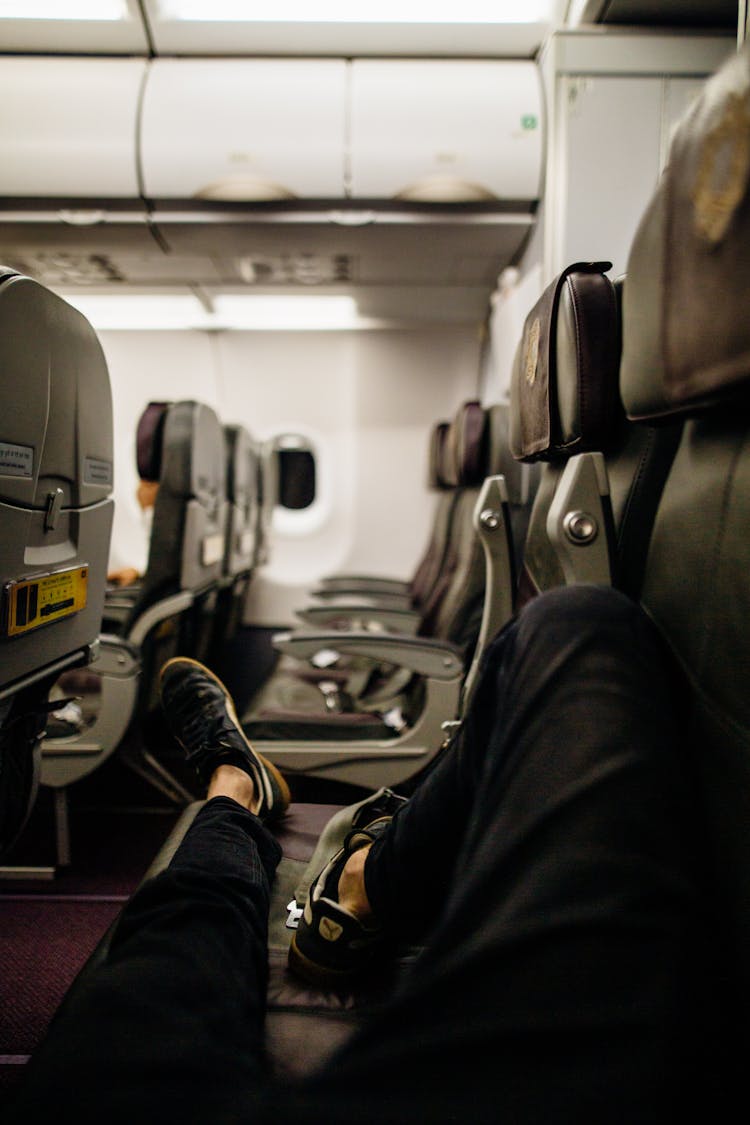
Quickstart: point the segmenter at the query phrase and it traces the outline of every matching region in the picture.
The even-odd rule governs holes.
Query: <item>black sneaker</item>
[[[289,806],[291,798],[287,783],[274,765],[254,750],[243,731],[235,710],[232,698],[219,678],[210,670],[196,660],[178,656],[166,662],[160,672],[160,697],[170,731],[186,752],[186,759],[195,769],[203,784],[207,786],[214,771],[219,765],[227,764],[239,767],[251,776],[260,799],[257,815],[267,821],[279,819]]]
[[[312,885],[297,929],[291,941],[288,961],[290,970],[299,977],[316,985],[336,987],[367,971],[375,962],[384,945],[383,931],[376,923],[364,923],[337,902],[339,878],[351,854],[374,841],[387,827],[392,819],[392,812],[380,816],[375,809],[362,809],[360,813],[375,812],[375,818],[362,825],[357,825],[357,818],[342,847],[332,858]],[[389,793],[389,808],[394,809],[406,800]]]

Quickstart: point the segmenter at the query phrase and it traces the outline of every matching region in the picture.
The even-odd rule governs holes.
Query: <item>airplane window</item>
[[[285,434],[277,437],[274,443],[277,456],[278,478],[278,487],[277,502],[283,509],[300,510],[310,507],[316,497],[316,466],[314,454],[307,439],[298,434]]]

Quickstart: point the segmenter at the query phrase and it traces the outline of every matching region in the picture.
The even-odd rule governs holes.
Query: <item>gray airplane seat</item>
[[[723,945],[711,966],[725,975],[729,1003],[708,1038],[721,1036],[724,1049],[736,1048],[740,1095],[744,1090],[750,1024],[750,570],[750,322],[747,313],[750,296],[750,163],[748,159],[750,59],[746,48],[717,73],[676,131],[664,175],[633,241],[624,293],[624,347],[621,380],[622,398],[629,418],[661,425],[670,418],[686,419],[681,441],[658,507],[650,544],[641,601],[681,663],[685,679],[686,767],[696,767],[706,804],[707,914],[714,937]]]
[[[140,738],[126,739],[121,748],[123,760],[180,803],[193,794],[170,770],[158,705],[158,675],[163,662],[175,655],[187,655],[204,662],[208,657],[218,590],[223,570],[228,506],[226,498],[225,441],[221,424],[213,408],[190,399],[167,405],[161,435],[159,486],[155,504],[147,567],[136,600],[125,621],[122,636],[138,649],[140,662],[140,691],[135,711],[145,720],[145,746]]]
[[[621,281],[613,283],[606,274],[610,262],[572,264],[549,285],[527,317],[515,358],[511,388],[511,450],[518,461],[540,464],[540,482],[531,512],[519,580],[519,605],[547,588],[578,582],[613,583],[632,596],[638,596],[656,502],[679,441],[679,423],[663,427],[635,427],[625,418],[618,387],[621,346]]]
[[[220,580],[208,662],[214,668],[221,663],[224,648],[236,633],[241,622],[243,605],[255,563],[260,534],[260,509],[258,491],[258,450],[251,436],[242,425],[224,425],[227,513],[222,576]]]
[[[148,684],[156,679],[143,664],[147,656],[157,669],[165,659],[179,651],[203,660],[209,643],[217,589],[223,570],[227,513],[224,442],[221,424],[212,408],[194,401],[181,401],[166,406],[162,430],[154,429],[154,440],[161,444],[159,486],[155,503],[147,566],[136,600],[126,620],[122,634],[133,642],[135,633],[142,655],[142,679]],[[155,630],[158,635],[144,653],[144,637]],[[163,611],[172,609],[173,615],[166,617]],[[156,702],[152,693],[148,705]],[[165,625],[172,620],[172,629]]]
[[[0,269],[0,379],[3,391],[3,409],[0,427],[0,566],[2,589],[0,620],[0,851],[5,851],[20,830],[33,803],[41,768],[40,737],[46,724],[50,689],[62,671],[92,661],[101,625],[112,517],[113,450],[112,405],[107,367],[98,339],[84,316],[34,280],[7,269]]]
[[[101,656],[91,671],[98,673],[89,690],[91,719],[79,727],[52,731],[43,746],[42,782],[59,789],[92,771],[116,750],[121,760],[179,804],[191,800],[195,795],[161,758],[168,754],[169,742],[163,731],[158,704],[158,673],[164,661],[179,653],[204,660],[210,638],[218,583],[223,567],[226,517],[224,439],[221,425],[213,409],[192,400],[167,404],[151,404],[142,417],[137,438],[138,466],[142,479],[158,479],[147,567],[143,578],[134,590],[111,591],[107,596],[105,614],[108,628],[118,630],[102,635]]]
[[[411,611],[411,631],[369,630],[302,630],[275,638],[279,650],[298,659],[313,659],[320,651],[333,650],[347,658],[352,655],[370,661],[374,674],[352,708],[323,714],[268,709],[256,711],[242,719],[245,730],[261,751],[290,773],[325,777],[367,787],[403,784],[426,768],[444,740],[443,724],[455,721],[461,704],[462,683],[472,662],[473,651],[485,622],[486,548],[476,526],[478,502],[487,477],[496,478],[498,466],[510,459],[506,448],[495,449],[490,439],[502,435],[503,427],[490,425],[489,416],[505,409],[495,406],[488,412],[476,402],[463,404],[452,423],[447,443],[454,461],[453,480],[461,492],[453,515],[451,539],[439,585],[439,597],[430,609],[429,635],[418,614]],[[493,510],[488,524],[506,544],[507,527],[503,512]],[[505,562],[502,605],[509,605],[512,563]],[[400,615],[408,611],[389,611],[390,630]]]
[[[257,492],[259,508],[258,538],[256,546],[255,567],[266,565],[269,561],[271,554],[271,548],[273,513],[278,500],[279,484],[279,473],[278,454],[272,441],[259,444],[257,460]]]

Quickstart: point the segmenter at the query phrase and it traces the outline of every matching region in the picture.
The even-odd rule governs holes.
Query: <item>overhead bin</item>
[[[542,165],[542,94],[539,70],[533,61],[385,60],[358,59],[352,63],[351,90],[351,194],[356,197],[444,202],[502,200],[538,200]]]
[[[260,202],[278,200],[384,200],[449,203],[519,201],[526,206],[539,198],[543,140],[541,83],[536,64],[528,60],[240,59],[134,59],[6,57],[0,70],[0,95],[6,108],[0,121],[0,196],[59,199],[128,199]]]
[[[141,131],[141,156],[145,194],[151,198],[238,200],[340,198],[344,190],[347,65],[344,59],[273,60],[269,59],[223,59],[219,60],[159,59],[152,61],[143,103]]]
[[[0,195],[15,197],[92,197],[135,198],[139,195],[135,150],[139,94],[147,63],[143,59],[19,57],[4,57],[0,69],[0,101],[5,108],[0,118]]]

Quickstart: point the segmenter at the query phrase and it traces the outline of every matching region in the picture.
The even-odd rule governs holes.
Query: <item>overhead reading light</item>
[[[268,5],[242,0],[157,0],[161,19],[246,22],[357,23],[473,24],[533,23],[551,19],[557,0],[463,0],[459,3],[442,0],[373,0],[369,4],[363,0],[317,0],[313,6],[309,0],[276,0]]]
[[[146,296],[130,294],[104,295],[84,295],[66,291],[62,293],[67,302],[80,310],[96,330],[175,330],[206,327],[209,316],[198,299],[192,295],[150,295]]]
[[[212,201],[239,202],[257,202],[293,199],[295,194],[280,184],[252,175],[239,175],[234,177],[228,177],[221,181],[205,186],[195,193],[195,198]]]
[[[244,330],[340,330],[356,328],[359,323],[357,304],[354,298],[346,296],[265,296],[225,295],[214,298],[216,325],[225,328]]]
[[[65,5],[61,4],[61,0],[0,0],[0,18],[15,19],[113,21],[123,20],[129,17],[127,0],[66,0]]]
[[[375,322],[359,316],[355,299],[347,296],[300,296],[218,295],[212,300],[213,311],[209,312],[194,295],[79,294],[68,290],[61,293],[68,302],[82,312],[97,330],[197,330],[316,331],[344,330],[377,326]]]
[[[447,175],[431,175],[423,178],[405,187],[396,194],[395,198],[407,201],[434,203],[476,202],[489,202],[497,200],[497,196],[484,186]]]

